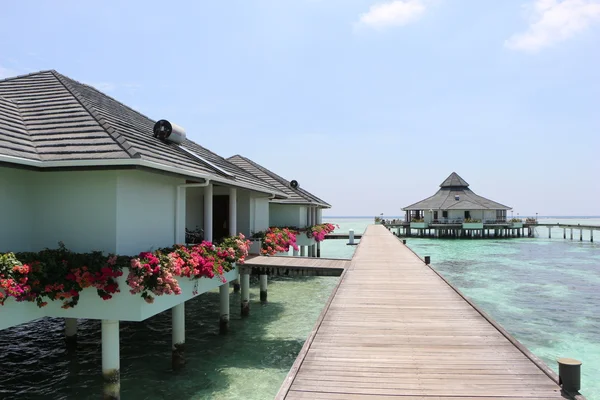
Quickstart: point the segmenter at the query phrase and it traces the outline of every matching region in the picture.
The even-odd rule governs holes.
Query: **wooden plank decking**
[[[350,266],[350,260],[342,259],[335,259],[307,257],[269,256],[255,256],[247,259],[245,263],[240,267],[243,269],[251,269],[250,274],[259,274],[263,273],[271,275],[290,275],[313,276],[340,276],[346,268]]]
[[[478,399],[562,399],[555,373],[551,371],[494,322],[489,320],[434,271],[426,265],[383,226],[371,225],[364,234],[349,268],[345,272],[277,395],[277,399],[418,399],[437,400]]]

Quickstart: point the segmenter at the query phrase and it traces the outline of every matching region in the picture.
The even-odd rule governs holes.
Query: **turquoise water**
[[[258,285],[253,281],[251,291],[251,317],[239,318],[239,294],[231,294],[231,333],[226,336],[218,335],[218,291],[207,293],[186,304],[186,366],[184,371],[175,374],[170,368],[170,313],[164,313],[140,323],[121,323],[122,399],[237,399],[262,400],[274,397],[339,278],[278,278],[269,282],[269,303],[262,307],[258,301]],[[547,240],[547,228],[538,228],[539,239],[453,240],[409,239],[408,244],[421,255],[431,255],[432,265],[555,370],[555,358],[565,356],[583,360],[583,393],[591,400],[600,398],[600,246],[586,242],[562,240],[562,229],[553,229],[553,239]],[[102,391],[99,322],[81,320],[77,351],[68,351],[64,345],[63,323],[59,318],[39,321],[0,332],[0,399],[97,399]],[[322,257],[351,258],[355,247],[345,245],[348,240],[327,240],[322,245]],[[341,219],[329,220],[340,225],[340,234],[352,228],[359,234],[373,219]],[[576,221],[600,225],[600,219]]]

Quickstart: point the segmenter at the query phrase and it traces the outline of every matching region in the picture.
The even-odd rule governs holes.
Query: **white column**
[[[180,304],[175,306],[171,309],[172,315],[172,366],[173,370],[179,370],[185,365],[185,352],[184,354],[185,347],[185,303]]]
[[[319,208],[317,210],[317,223],[321,224],[322,222],[322,210],[323,209]]]
[[[234,236],[238,234],[237,229],[237,188],[230,188],[229,191],[229,235]]]
[[[175,222],[175,244],[183,244],[185,241],[185,232],[186,222],[185,218],[186,212],[186,188],[177,187],[176,192],[176,199]]]
[[[75,344],[77,340],[77,331],[78,327],[77,324],[78,322],[76,318],[66,318],[64,319],[65,325],[65,337],[67,344]]]
[[[209,241],[213,241],[213,186],[211,182],[207,187],[204,188],[204,240]]]
[[[266,303],[267,301],[267,294],[268,276],[265,274],[261,274],[260,277],[260,299],[261,303]]]
[[[228,332],[229,324],[229,311],[230,307],[229,296],[229,283],[226,283],[219,287],[220,299],[220,326],[219,324],[221,334],[225,334]]]
[[[305,257],[306,255],[306,246],[300,246],[300,255],[301,257]]]
[[[102,370],[104,385],[103,391],[105,400],[116,400],[120,399],[120,371],[119,326],[119,321],[113,320],[102,320],[101,325],[102,353]]]
[[[237,188],[230,188],[229,191],[229,236],[235,236],[239,233],[237,230]],[[233,284],[234,292],[239,292],[240,288],[239,279],[236,279],[231,282]],[[229,303],[227,307],[229,308]],[[226,313],[229,315],[229,312]]]
[[[249,287],[250,277],[249,273],[243,273],[240,275],[241,279],[241,316],[248,316],[250,311],[249,298]]]

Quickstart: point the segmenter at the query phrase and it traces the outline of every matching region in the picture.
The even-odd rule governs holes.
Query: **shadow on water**
[[[171,370],[171,313],[167,311],[142,322],[121,322],[120,337],[121,349],[121,396],[126,399],[190,399],[211,398],[213,394],[224,392],[230,384],[229,368],[245,370],[268,369],[287,371],[303,345],[304,339],[280,337],[268,334],[266,327],[279,319],[284,311],[283,304],[271,301],[266,305],[261,305],[254,287],[251,291],[251,317],[240,318],[240,293],[230,293],[230,332],[226,335],[219,335],[219,292],[206,293],[186,303],[186,365],[183,371],[175,372]],[[4,330],[0,334],[0,399],[98,399],[102,393],[100,320],[79,320],[77,349],[69,349],[64,340],[64,324],[61,318],[45,318],[35,322]],[[246,379],[252,379],[251,372]]]

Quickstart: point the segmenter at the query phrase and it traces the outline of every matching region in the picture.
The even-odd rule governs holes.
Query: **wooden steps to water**
[[[245,263],[240,266],[240,271],[248,271],[254,275],[266,274],[268,275],[283,276],[287,275],[294,276],[340,276],[346,268],[350,267],[350,260],[325,258],[307,257],[271,256],[254,256],[247,259]]]
[[[425,399],[429,400],[544,399],[563,399],[556,375],[547,367],[422,261],[383,226],[373,225],[367,229],[356,252],[278,393],[276,399]]]

